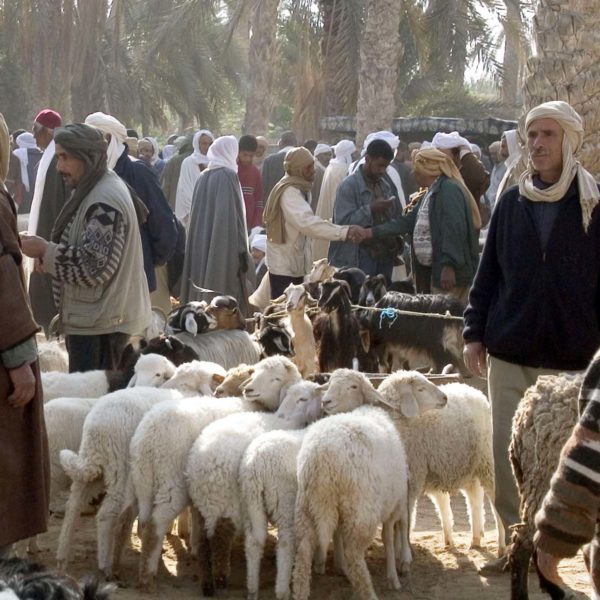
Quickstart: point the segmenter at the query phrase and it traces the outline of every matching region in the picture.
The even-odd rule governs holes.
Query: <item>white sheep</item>
[[[249,380],[242,387],[244,397],[260,404],[270,411],[276,411],[290,386],[301,380],[300,372],[293,362],[282,356],[272,356],[262,360],[254,366],[254,371]]]
[[[423,375],[414,371],[399,371],[387,377],[376,391],[366,377],[346,370],[335,379],[339,392],[323,401],[324,410],[329,414],[350,410],[375,395],[384,399],[389,405],[399,406],[399,411],[390,413],[404,443],[410,469],[409,496],[411,515],[420,494],[428,494],[438,507],[446,545],[452,546],[452,516],[448,494],[461,490],[465,493],[470,514],[473,547],[479,546],[483,535],[483,492],[488,496],[494,512],[498,533],[499,554],[504,553],[505,545],[503,525],[494,507],[494,477],[491,441],[491,417],[489,403],[481,392],[467,385],[458,383],[435,386]]]
[[[238,474],[243,453],[251,441],[264,432],[276,429],[291,429],[293,424],[268,413],[241,413],[228,416],[207,426],[191,448],[186,469],[186,476],[189,494],[206,534],[207,542],[202,544],[201,564],[205,566],[212,562],[212,573],[203,567],[203,590],[205,595],[211,595],[215,589],[226,589],[230,568],[230,558],[231,536],[227,536],[243,529],[243,518]],[[228,538],[227,543],[217,544],[212,543],[222,535]]]
[[[296,504],[296,523],[297,547],[293,577],[294,599],[307,600],[310,592],[311,561],[317,545],[325,549],[336,529],[340,532],[346,564],[345,572],[360,600],[377,600],[365,560],[365,552],[375,535],[379,524],[383,523],[382,535],[386,553],[386,575],[391,589],[397,590],[401,588],[396,569],[396,550],[403,565],[410,564],[408,492],[408,468],[402,441],[390,417],[381,408],[362,406],[347,414],[338,414],[321,420],[310,427],[305,436],[297,459],[298,490]],[[323,399],[323,403],[336,392],[333,384]],[[394,541],[394,532],[398,525],[398,541]]]
[[[185,396],[194,395],[212,395],[215,389],[225,376],[227,372],[222,366],[216,363],[208,361],[193,361],[179,365],[171,378],[161,386],[165,389],[179,389]]]
[[[259,436],[250,443],[242,458],[239,475],[244,520],[248,600],[258,599],[260,564],[267,535],[267,528],[269,521],[277,527],[277,575],[275,590],[277,599],[289,597],[290,584],[295,544],[294,527],[294,511],[297,488],[296,461],[306,429],[297,429],[289,431],[270,431]],[[290,423],[291,427],[300,427],[306,420],[306,414],[309,421],[317,420],[321,413],[321,399],[322,391],[316,383],[302,382],[291,387],[276,414]]]
[[[151,353],[146,355],[140,355],[134,367],[134,374],[128,384],[128,387],[141,386],[160,387],[174,375],[176,371],[175,365],[168,359],[161,355]]]
[[[38,355],[39,367],[41,372],[48,372],[55,371],[67,373],[69,369],[69,359],[68,354],[65,348],[64,342],[53,340],[51,341],[43,341],[38,344]]]
[[[137,428],[130,445],[132,498],[125,505],[120,519],[119,532],[128,533],[133,519],[138,514],[138,522],[142,532],[142,549],[140,557],[139,582],[142,586],[152,587],[159,563],[163,539],[169,528],[169,524],[190,504],[184,473],[189,452],[195,440],[207,425],[218,419],[237,412],[257,410],[258,405],[240,398],[185,398],[161,403],[150,410],[144,417]],[[120,546],[125,540],[120,538],[115,550],[115,569],[120,557]]]
[[[293,362],[296,364],[303,377],[307,377],[317,371],[317,354],[315,338],[313,332],[313,326],[305,311],[309,295],[303,285],[295,285],[291,284],[285,289],[284,294],[286,302],[286,310],[289,316],[290,324],[292,332],[292,341],[294,352]]]
[[[174,376],[159,389],[136,387],[118,391],[108,395],[95,404],[85,421],[79,454],[67,449],[60,452],[61,465],[73,482],[57,551],[59,565],[65,566],[68,560],[71,541],[82,497],[91,482],[102,478],[106,494],[97,517],[98,527],[98,567],[108,576],[112,575],[112,568],[116,523],[122,507],[126,490],[129,471],[129,444],[137,426],[147,411],[158,402],[199,394],[194,385],[207,386],[210,382],[215,368],[222,369],[218,366],[199,362],[184,363],[178,367]]]

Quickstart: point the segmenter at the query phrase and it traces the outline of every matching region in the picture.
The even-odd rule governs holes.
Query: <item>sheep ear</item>
[[[321,385],[316,389],[322,394],[325,393],[329,388],[329,383],[325,383]]]
[[[367,381],[363,381],[362,388],[363,395],[365,399],[366,403],[373,405],[382,404],[391,407],[384,399],[380,393]]]
[[[134,374],[130,381],[129,382],[127,387],[133,387],[136,385],[137,379],[137,374]]]
[[[415,418],[419,415],[419,406],[415,397],[412,391],[407,391],[401,396],[399,404],[400,411],[403,416],[408,419]]]
[[[193,335],[197,335],[198,330],[197,323],[192,312],[191,312],[186,315],[185,320],[185,330],[189,333]]]
[[[217,373],[214,373],[212,376],[212,380],[218,384],[220,384],[225,380],[225,376],[222,375]]]
[[[243,389],[252,382],[252,377],[249,377],[243,381],[240,385],[240,388]]]

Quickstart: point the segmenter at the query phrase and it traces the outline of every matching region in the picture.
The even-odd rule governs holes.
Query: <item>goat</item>
[[[305,289],[302,285],[292,285],[287,287],[284,293],[286,300],[286,309],[290,319],[290,324],[293,332],[292,341],[294,352],[293,362],[297,365],[303,377],[310,375],[316,371],[316,345],[311,322],[305,312],[305,309],[309,296]]]

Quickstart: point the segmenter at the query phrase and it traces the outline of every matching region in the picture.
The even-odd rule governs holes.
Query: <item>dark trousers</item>
[[[303,283],[304,278],[302,276],[298,277],[287,276],[281,275],[276,275],[269,273],[270,284],[271,290],[271,299],[275,299],[281,296],[286,288],[291,284],[297,285]]]
[[[69,372],[82,372],[100,369],[115,369],[119,362],[122,352],[128,342],[130,335],[123,333],[118,332],[109,334],[95,335],[66,335],[66,344],[69,356]]]

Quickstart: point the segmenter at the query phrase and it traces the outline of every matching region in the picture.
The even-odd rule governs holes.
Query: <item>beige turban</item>
[[[481,218],[477,204],[472,195],[465,185],[462,177],[454,162],[443,152],[433,147],[429,147],[414,152],[412,156],[413,169],[416,173],[420,173],[427,176],[436,177],[444,175],[459,185],[472,212],[473,226],[477,229],[481,229]]]
[[[10,140],[8,127],[1,112],[0,115],[0,187],[6,191],[5,182],[8,174],[10,155]]]
[[[289,150],[286,154],[284,164],[284,169],[287,174],[288,175],[296,177],[302,177],[302,173],[305,168],[314,163],[314,156],[310,151],[303,147],[299,147]]]
[[[543,190],[536,187],[533,183],[533,176],[536,172],[530,157],[528,163],[528,167],[522,175],[519,181],[519,190],[521,195],[532,201],[554,202],[562,200],[576,175],[584,229],[587,233],[592,213],[600,199],[600,195],[595,179],[581,164],[574,156],[580,151],[583,141],[583,122],[578,113],[567,103],[563,101],[550,101],[533,108],[526,117],[525,126],[526,132],[532,122],[546,118],[553,119],[560,125],[564,132],[562,147],[563,170],[558,182]]]

